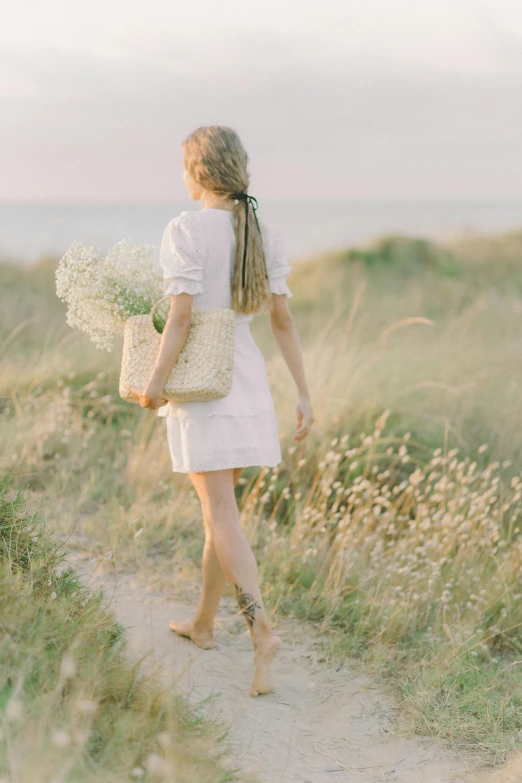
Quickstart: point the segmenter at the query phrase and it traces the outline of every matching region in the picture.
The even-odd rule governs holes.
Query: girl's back
[[[201,309],[229,308],[231,300],[231,285],[234,273],[236,242],[233,212],[225,209],[206,208],[197,210],[183,211],[169,222],[164,231],[160,253],[160,261],[165,281],[165,293],[177,294],[183,292],[193,294],[195,306]],[[258,219],[263,242],[270,292],[292,296],[286,280],[291,268],[282,236],[278,229]],[[251,321],[253,316],[237,312],[236,321]]]

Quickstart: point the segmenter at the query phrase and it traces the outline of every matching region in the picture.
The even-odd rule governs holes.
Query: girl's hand
[[[146,388],[142,390],[130,385],[126,385],[126,388],[136,395],[139,401],[140,407],[155,410],[169,401],[163,397],[162,390],[150,384],[148,384]]]
[[[293,436],[293,440],[296,441],[302,440],[308,434],[311,424],[315,421],[309,397],[300,397],[296,407],[297,419],[296,431]]]

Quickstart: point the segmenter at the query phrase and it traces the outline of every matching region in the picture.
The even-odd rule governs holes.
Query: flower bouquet
[[[132,388],[144,388],[154,366],[161,342],[159,334],[163,331],[166,321],[157,311],[156,305],[170,297],[164,294],[163,273],[152,263],[150,246],[133,244],[130,240],[122,240],[106,255],[78,241],[74,242],[60,260],[56,273],[57,296],[68,304],[66,320],[69,326],[83,330],[96,346],[111,352],[115,333],[123,332],[123,350],[119,389],[122,399],[132,402],[141,402]],[[230,307],[193,312],[190,331],[164,389],[164,399],[181,401],[209,400],[227,396],[233,381],[235,312]]]
[[[67,324],[86,333],[97,348],[112,352],[114,335],[123,332],[126,320],[132,316],[150,313],[153,306],[164,293],[162,272],[152,262],[152,247],[144,244],[138,246],[129,240],[121,240],[105,255],[93,247],[87,247],[80,241],[73,242],[59,262],[55,277],[57,296],[69,305],[66,315]],[[154,316],[154,324],[160,333],[165,325],[165,319],[157,312]]]

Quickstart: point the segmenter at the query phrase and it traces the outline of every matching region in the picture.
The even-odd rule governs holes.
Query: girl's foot
[[[194,626],[194,619],[181,622],[171,621],[169,625],[170,629],[179,635],[190,638],[198,647],[205,649],[211,649],[215,647],[214,635],[212,629],[196,629]]]
[[[254,676],[250,692],[250,696],[255,696],[275,690],[271,665],[277,653],[282,642],[280,638],[273,634],[269,634],[265,638],[256,648],[254,653],[255,659],[255,667]]]

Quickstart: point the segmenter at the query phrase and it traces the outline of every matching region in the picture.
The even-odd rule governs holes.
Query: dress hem
[[[217,468],[208,468],[190,469],[172,468],[171,472],[178,473],[189,474],[187,473],[212,472],[218,470],[234,469],[239,467],[243,468],[252,467],[275,467],[280,464],[283,460],[276,461],[278,462],[260,464],[259,461],[250,462],[248,461],[238,465],[229,465]]]

